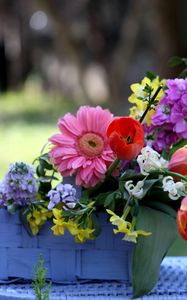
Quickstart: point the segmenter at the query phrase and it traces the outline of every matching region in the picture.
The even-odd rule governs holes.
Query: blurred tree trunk
[[[162,76],[167,78],[168,77],[176,76],[177,74],[175,69],[168,68],[167,63],[169,59],[173,56],[177,55],[182,57],[186,55],[183,41],[181,31],[182,21],[181,14],[182,10],[186,8],[184,1],[178,0],[180,1],[170,0],[165,1],[161,0],[154,0],[149,2],[151,19],[150,23],[152,24],[152,39],[153,49],[155,49],[156,59],[158,66],[158,73]]]
[[[56,41],[57,45],[78,68],[80,77],[80,83],[83,90],[87,102],[90,100],[82,81],[86,65],[92,62],[99,63],[106,71],[109,94],[108,100],[110,108],[114,111],[126,110],[128,104],[126,99],[130,93],[128,77],[137,80],[141,80],[143,73],[147,71],[146,67],[153,67],[153,70],[162,76],[171,76],[172,71],[168,69],[167,64],[168,59],[174,55],[181,55],[183,51],[179,34],[180,30],[180,20],[179,3],[174,0],[155,0],[151,1],[147,0],[136,0],[123,2],[121,1],[95,1],[81,0],[77,1],[76,6],[74,1],[64,1],[62,6],[59,1],[49,0],[38,0],[51,15],[55,21],[57,28],[57,37]],[[81,43],[74,38],[71,31],[72,27],[72,23],[78,16],[77,23],[80,22],[80,17],[81,13],[86,18],[88,29],[88,36]],[[90,60],[85,60],[85,52],[90,56]],[[142,70],[138,70],[136,65],[141,65]],[[145,60],[145,70],[141,61]],[[154,64],[149,63],[153,58]],[[116,22],[116,15],[118,19]]]
[[[4,26],[6,30],[5,47],[8,40],[8,49],[10,64],[8,83],[15,86],[22,82],[34,68],[42,74],[42,55],[46,57],[49,47],[53,57],[58,57],[57,61],[62,69],[66,63],[76,68],[78,84],[81,91],[81,96],[84,103],[93,103],[93,97],[89,92],[89,86],[85,83],[89,79],[88,70],[97,70],[94,76],[99,76],[98,68],[106,89],[105,96],[109,107],[116,113],[123,113],[127,111],[128,105],[127,99],[130,94],[130,84],[141,80],[147,70],[153,71],[161,76],[168,77],[175,76],[177,70],[170,70],[167,65],[168,58],[175,55],[185,56],[185,46],[183,41],[182,30],[185,26],[181,26],[181,17],[184,23],[186,19],[182,13],[187,5],[184,0],[151,0],[93,0],[35,0],[27,2],[23,0],[1,0],[0,23],[0,29]],[[42,44],[42,32],[35,32],[29,26],[29,21],[33,13],[41,9],[48,14],[51,27],[47,29],[52,41],[50,45]],[[93,79],[90,88],[97,90],[97,85]],[[53,83],[50,76],[47,83],[53,87]],[[47,70],[43,70],[43,76],[47,75]],[[57,85],[60,85],[62,81],[58,80]],[[42,49],[41,54],[36,50]],[[59,87],[63,94],[63,87]],[[69,81],[73,80],[70,75]],[[55,75],[60,77],[60,73]],[[95,100],[97,104],[97,95]]]
[[[0,38],[0,64],[1,68],[0,77],[0,92],[4,92],[7,91],[7,75],[8,67],[8,63],[5,53],[5,48],[4,39],[2,38]]]

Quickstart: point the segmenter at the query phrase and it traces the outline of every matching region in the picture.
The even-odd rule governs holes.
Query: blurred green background
[[[10,162],[20,161],[24,161],[31,164],[35,158],[40,155],[40,152],[45,144],[48,142],[48,138],[57,131],[57,125],[58,118],[68,111],[73,111],[76,109],[76,105],[71,101],[64,99],[58,94],[53,92],[47,93],[41,89],[37,82],[33,81],[28,81],[23,88],[15,92],[11,91],[6,93],[7,94],[0,95],[0,102],[1,106],[0,115],[0,135],[2,139],[1,141],[0,154],[0,179],[2,179],[3,175],[7,170]]]
[[[186,0],[151,0],[119,0],[115,1],[101,0],[62,0],[35,0],[29,1],[1,0],[0,5],[0,135],[1,139],[0,148],[0,181],[8,168],[10,162],[23,161],[30,163],[39,155],[42,148],[50,136],[57,131],[56,125],[58,118],[68,111],[75,112],[78,106],[82,104],[100,105],[110,108],[114,114],[127,114],[129,106],[127,99],[130,94],[130,84],[141,81],[147,70],[157,74],[162,78],[174,78],[181,69],[176,68],[172,69],[168,68],[168,59],[175,55],[186,57],[187,45],[187,20],[186,16],[187,4]],[[187,243],[179,238],[169,252],[170,255],[187,255]]]

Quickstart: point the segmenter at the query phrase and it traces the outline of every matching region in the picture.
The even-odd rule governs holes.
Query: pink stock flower
[[[76,185],[81,185],[87,188],[91,187],[103,180],[108,167],[112,163],[115,158],[114,154],[109,145],[106,138],[106,130],[109,124],[113,119],[113,115],[107,110],[105,110],[98,106],[96,107],[82,106],[78,111],[76,117],[69,113],[68,113],[63,117],[59,119],[58,126],[61,132],[61,133],[54,135],[49,139],[54,146],[49,153],[53,164],[57,167],[58,171],[64,176],[70,176],[74,174],[76,175]]]

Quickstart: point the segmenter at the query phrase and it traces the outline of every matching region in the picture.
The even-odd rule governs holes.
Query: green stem
[[[173,177],[177,177],[187,182],[187,176],[185,176],[181,174],[174,172],[166,170],[165,170],[161,173],[164,175],[172,176]]]
[[[112,173],[118,165],[120,162],[119,158],[118,160],[117,158],[110,166],[105,175],[105,179],[104,183],[108,177],[109,178]],[[87,190],[87,191],[89,194],[90,195],[94,192],[98,190],[103,183],[104,182],[100,182],[98,183],[94,186],[94,187]]]
[[[122,216],[122,217],[125,221],[127,217],[130,212],[131,208],[132,207],[129,206],[125,207],[124,212]]]
[[[137,216],[133,216],[131,226],[132,224],[131,230],[133,231],[135,227],[137,218],[135,217]]]
[[[158,94],[162,88],[162,86],[159,86],[152,98],[151,98],[149,103],[148,103],[147,107],[139,121],[141,123],[142,123],[145,117],[150,109],[150,108]]]
[[[117,158],[110,166],[106,173],[106,178],[108,178],[116,168],[120,162],[121,161]]]
[[[167,170],[168,169],[160,169],[162,170],[157,170],[150,172],[150,174],[158,176],[159,175],[170,176],[179,178],[186,182],[187,182],[187,176],[185,176],[181,174]]]

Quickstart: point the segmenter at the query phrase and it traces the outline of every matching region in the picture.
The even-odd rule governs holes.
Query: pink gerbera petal
[[[106,137],[106,130],[109,124],[113,120],[113,115],[107,110],[105,110],[98,106],[96,107],[83,106],[78,111],[76,117],[69,113],[59,120],[58,125],[61,132],[62,133],[54,135],[49,139],[54,146],[49,153],[52,161],[62,175],[67,176],[74,174],[76,175],[76,184],[81,185],[87,188],[93,186],[103,180],[108,167],[114,161],[115,156],[108,143]]]
[[[62,134],[56,134],[54,135],[48,140],[54,144],[64,145],[68,146],[66,145],[72,146],[75,142],[75,140],[74,139],[70,137],[65,135],[65,133],[62,137]]]
[[[58,126],[62,133],[64,133],[71,136],[72,135],[79,136],[81,134],[82,130],[81,124],[78,121],[72,114],[68,113],[62,118],[58,120]]]

